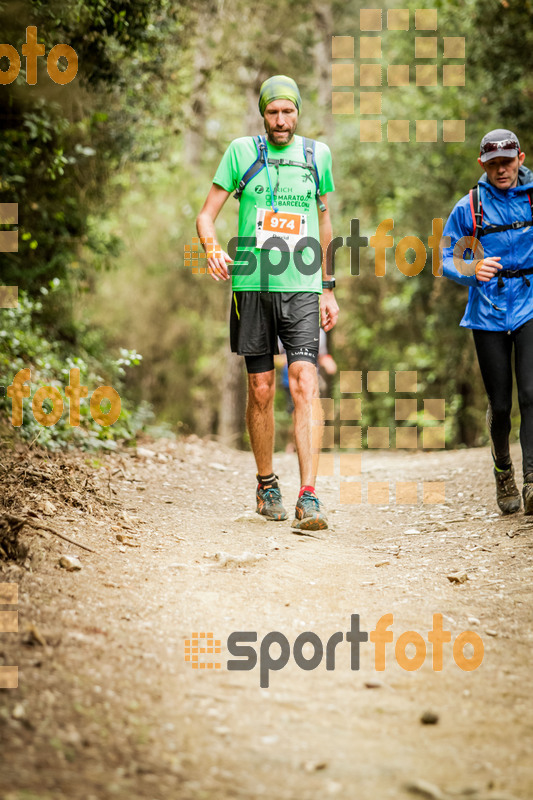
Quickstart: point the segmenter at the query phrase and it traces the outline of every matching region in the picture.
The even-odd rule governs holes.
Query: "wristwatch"
[[[331,279],[326,281],[322,281],[322,289],[334,289],[335,287],[335,277]]]

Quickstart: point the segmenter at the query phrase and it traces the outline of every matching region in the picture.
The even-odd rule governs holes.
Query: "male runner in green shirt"
[[[326,271],[326,252],[333,235],[327,204],[327,193],[334,190],[329,147],[316,141],[314,156],[316,172],[310,167],[309,141],[295,134],[301,102],[298,86],[290,77],[275,76],[262,83],[259,104],[267,137],[259,143],[252,137],[244,137],[233,141],[225,152],[204,205],[197,219],[197,230],[202,241],[211,243],[206,249],[209,272],[216,281],[229,279],[228,265],[232,265],[232,302],[230,326],[232,351],[245,356],[248,378],[247,424],[257,467],[257,512],[271,519],[282,520],[287,518],[273,464],[274,423],[273,406],[275,387],[274,355],[278,352],[277,339],[279,335],[287,354],[290,390],[294,403],[295,439],[299,462],[301,488],[296,505],[293,527],[303,530],[325,529],[329,524],[314,489],[317,467],[320,437],[313,437],[313,398],[318,397],[317,364],[320,323],[327,333],[336,324],[338,308],[333,292],[334,282]],[[234,260],[216,243],[215,220],[231,192],[237,190],[240,197],[238,244]],[[257,159],[259,169],[244,186],[243,176]]]

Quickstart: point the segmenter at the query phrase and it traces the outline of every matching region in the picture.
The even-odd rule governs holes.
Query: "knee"
[[[520,387],[518,391],[518,397],[520,409],[523,411],[526,409],[530,411],[533,407],[533,385],[526,387]]]
[[[492,419],[497,421],[510,419],[512,408],[512,402],[502,398],[498,401],[491,403],[488,410],[488,420],[492,415]]]
[[[253,374],[249,376],[249,398],[251,403],[258,408],[262,410],[267,409],[273,402],[275,391],[275,382],[272,376],[266,377],[265,373]]]
[[[290,390],[295,404],[308,403],[317,395],[317,376],[315,366],[310,364],[308,368],[303,368],[299,370],[294,374],[289,376]]]

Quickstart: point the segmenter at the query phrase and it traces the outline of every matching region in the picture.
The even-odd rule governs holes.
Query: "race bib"
[[[283,239],[286,243],[290,251],[294,251],[297,244],[301,239],[307,236],[307,214],[292,213],[281,211],[275,212],[270,209],[257,209],[256,226],[256,248],[264,248],[265,242],[273,237]]]

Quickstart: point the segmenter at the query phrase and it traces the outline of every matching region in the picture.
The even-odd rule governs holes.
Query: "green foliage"
[[[146,406],[135,409],[124,399],[123,388],[127,368],[140,365],[141,357],[135,352],[122,349],[118,358],[112,358],[106,353],[101,337],[88,329],[79,331],[79,344],[74,354],[58,342],[48,342],[38,320],[43,308],[42,300],[31,300],[23,290],[19,295],[18,308],[2,310],[0,334],[0,373],[5,384],[9,384],[18,371],[29,367],[31,371],[30,397],[24,400],[23,424],[18,430],[23,440],[38,440],[41,445],[54,449],[75,446],[87,449],[114,449],[119,441],[131,440],[150,417]],[[90,412],[89,401],[94,390],[101,385],[112,386],[121,396],[121,411],[118,421],[106,428],[95,422]],[[57,388],[64,402],[64,412],[58,423],[47,427],[38,423],[32,412],[33,394],[44,385]],[[70,427],[68,405],[64,389],[70,383],[70,369],[80,369],[80,384],[88,387],[88,397],[80,400],[80,427]],[[7,423],[11,422],[11,399],[3,396],[0,400],[0,419]],[[48,289],[42,286],[41,293],[43,297],[56,294],[60,289],[60,282],[55,280]],[[52,401],[44,400],[43,409],[48,414],[52,409]],[[102,402],[102,411],[109,411]]]
[[[44,58],[39,60],[38,86],[27,86],[23,67],[14,84],[1,87],[4,111],[0,117],[0,201],[19,203],[19,253],[2,255],[2,283],[20,286],[27,317],[23,323],[9,311],[0,309],[0,326],[25,347],[2,348],[3,374],[13,374],[26,357],[33,362],[32,384],[63,380],[73,352],[82,360],[90,386],[102,374],[111,385],[118,380],[137,407],[149,400],[161,423],[203,435],[217,432],[224,397],[229,299],[227,288],[184,267],[183,252],[196,234],[194,221],[209,188],[218,161],[230,139],[263,129],[256,105],[260,82],[274,71],[295,76],[303,93],[303,111],[298,132],[326,140],[332,149],[336,187],[331,203],[335,235],[348,236],[351,218],[359,217],[362,235],[371,236],[382,219],[393,218],[394,246],[405,236],[417,236],[427,248],[433,219],[444,218],[480,175],[476,159],[480,137],[491,127],[515,128],[527,153],[533,127],[533,7],[517,0],[430,0],[410,3],[410,32],[382,31],[384,77],[389,63],[411,64],[411,85],[394,91],[383,80],[383,119],[411,119],[411,142],[359,142],[358,115],[329,115],[331,34],[355,36],[355,86],[359,86],[359,11],[364,2],[281,0],[273,4],[248,5],[241,0],[174,2],[170,0],[5,0],[1,4],[4,38],[20,51],[27,24],[35,24],[48,52],[55,43],[69,43],[79,55],[79,74],[73,83],[59,87],[47,76]],[[386,276],[374,275],[374,249],[362,249],[359,276],[350,275],[347,252],[337,254],[338,298],[342,314],[329,344],[341,370],[418,370],[419,396],[447,399],[447,442],[473,444],[485,441],[485,398],[470,334],[459,327],[467,291],[432,274],[430,259],[419,276],[407,278],[397,269],[393,250],[388,250]],[[466,87],[417,87],[414,78],[414,11],[423,6],[438,9],[438,32],[415,33],[439,38],[438,71],[443,65],[442,36],[466,37]],[[365,396],[365,424],[389,425],[394,414],[393,397]],[[144,360],[131,375],[116,375],[99,330],[109,347],[143,352]],[[217,232],[224,246],[236,230],[237,202],[230,200],[217,220]],[[437,143],[414,142],[415,119],[439,119]],[[466,142],[442,142],[440,120],[465,119]],[[51,430],[27,430],[59,444],[60,423]],[[48,355],[53,375],[39,363]]]

